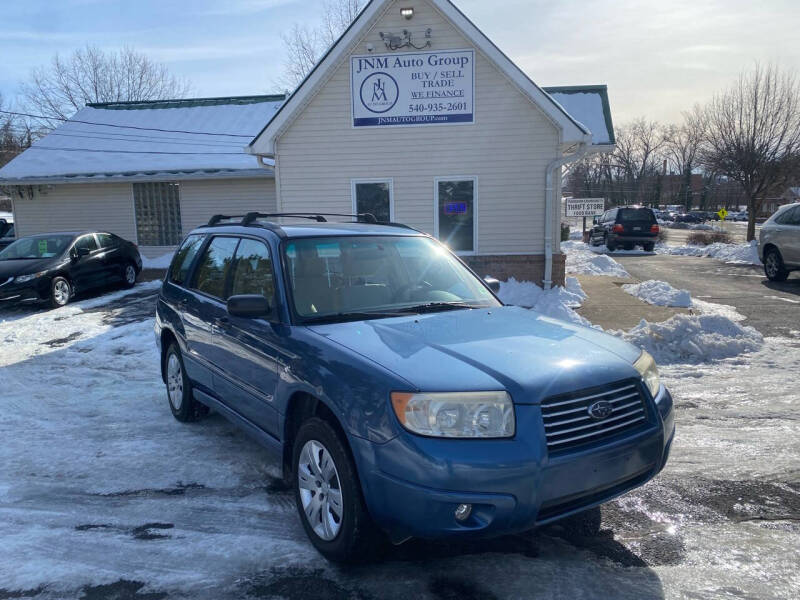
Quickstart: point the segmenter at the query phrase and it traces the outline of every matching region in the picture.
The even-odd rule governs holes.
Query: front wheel
[[[328,422],[318,418],[311,418],[301,426],[295,439],[293,451],[293,470],[297,508],[304,528],[312,544],[327,559],[336,562],[360,562],[372,556],[381,544],[380,535],[367,510],[353,460],[338,433]]]
[[[789,271],[786,269],[779,251],[773,248],[765,251],[764,264],[765,273],[769,280],[779,282],[785,281],[789,275]]]
[[[59,308],[65,306],[69,301],[72,295],[72,287],[69,281],[65,278],[61,276],[57,276],[52,280],[51,284],[50,303],[53,308]]]

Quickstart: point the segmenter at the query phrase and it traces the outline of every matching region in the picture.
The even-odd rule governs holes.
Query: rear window
[[[620,208],[617,218],[617,221],[621,223],[626,222],[641,222],[656,223],[655,217],[651,209],[647,208]]]

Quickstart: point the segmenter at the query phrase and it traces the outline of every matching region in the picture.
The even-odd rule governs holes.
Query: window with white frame
[[[134,183],[133,188],[138,244],[142,246],[175,246],[181,243],[182,235],[179,184],[174,182],[149,182],[145,183]]]
[[[375,179],[371,180],[353,180],[352,185],[353,211],[357,214],[369,213],[375,216],[378,222],[391,222],[393,218],[393,183],[391,179]]]
[[[457,178],[438,178],[435,183],[435,233],[437,238],[448,245],[453,251],[461,253],[474,253],[477,249],[476,233],[477,229],[477,179],[473,177]]]

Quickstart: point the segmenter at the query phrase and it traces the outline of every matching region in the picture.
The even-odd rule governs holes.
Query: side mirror
[[[237,295],[229,298],[227,302],[227,312],[233,316],[245,318],[262,318],[271,315],[271,309],[268,299],[261,295]]]
[[[499,293],[500,289],[500,281],[494,278],[488,277],[484,277],[484,281],[488,286],[494,293]]]

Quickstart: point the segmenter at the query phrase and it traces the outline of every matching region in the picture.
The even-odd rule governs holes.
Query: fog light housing
[[[466,521],[470,517],[472,510],[472,504],[459,504],[455,510],[454,516],[457,521],[462,522]]]

